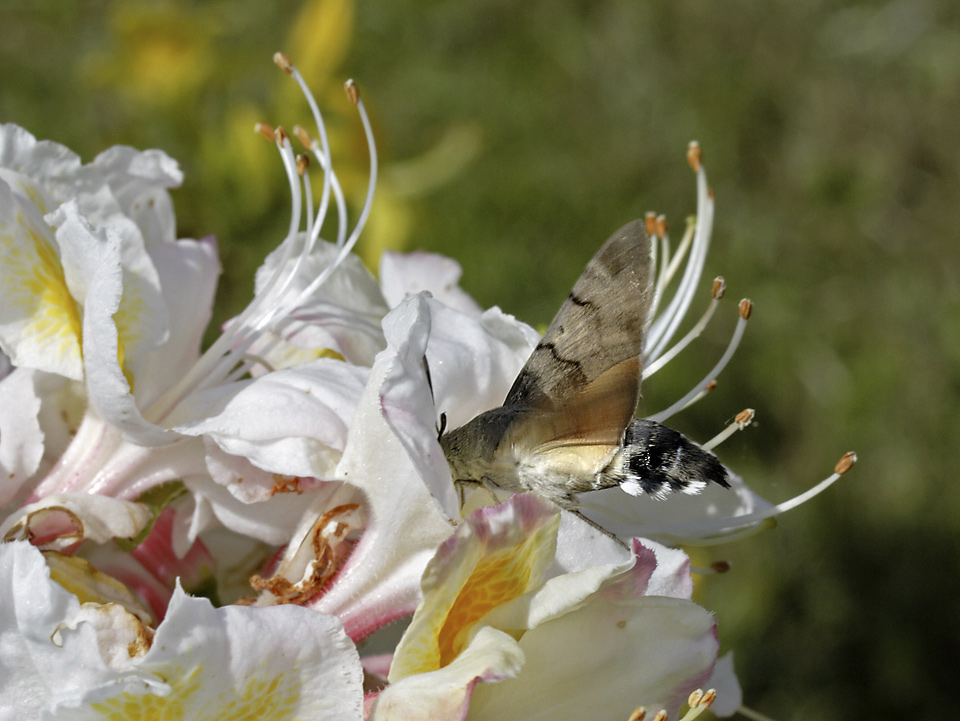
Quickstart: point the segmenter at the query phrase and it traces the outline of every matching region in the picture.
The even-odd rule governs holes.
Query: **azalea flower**
[[[740,703],[731,657],[721,661],[714,618],[693,602],[690,562],[683,552],[640,537],[708,542],[748,532],[829,485],[850,466],[851,456],[823,484],[786,504],[770,505],[734,476],[732,489],[662,502],[612,491],[583,497],[584,514],[630,543],[622,545],[540,498],[520,494],[504,500],[475,492],[463,507],[438,440],[441,413],[453,428],[501,402],[540,337],[531,327],[495,308],[483,310],[457,286],[461,270],[455,262],[430,254],[385,254],[376,279],[352,253],[370,212],[378,163],[367,113],[353,83],[346,84],[369,143],[371,178],[356,224],[350,227],[321,112],[297,70],[279,53],[275,62],[298,83],[312,110],[317,137],[298,127],[293,134],[311,154],[297,156],[283,128],[258,128],[276,145],[293,197],[288,233],[257,273],[253,299],[204,353],[199,350],[219,268],[214,240],[177,239],[169,190],[181,181],[175,162],[161,152],[115,148],[85,165],[70,151],[10,125],[0,127],[0,348],[10,361],[0,368],[0,526],[0,572],[10,614],[0,625],[0,655],[6,668],[27,657],[0,693],[20,710],[41,718],[86,718],[168,712],[195,719],[235,713],[278,718],[585,718],[601,707],[636,720],[642,707],[674,718],[686,702],[690,720],[718,698],[701,688],[721,688],[715,710],[731,714]],[[673,253],[663,219],[647,218],[659,254],[655,309],[644,351],[645,376],[658,372],[700,333],[724,293],[718,278],[706,314],[680,342],[672,343],[699,285],[710,240],[714,207],[697,145],[688,154],[697,178],[698,214]],[[752,305],[742,301],[731,344],[706,379],[654,420],[663,420],[703,396],[740,342]],[[393,621],[411,618],[400,644],[362,659],[356,645]],[[753,417],[750,411],[704,446],[711,449]],[[336,207],[337,221],[331,242],[319,238],[327,214]],[[311,186],[311,161],[323,178],[318,192]]]

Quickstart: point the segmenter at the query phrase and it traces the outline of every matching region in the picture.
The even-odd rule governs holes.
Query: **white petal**
[[[169,335],[168,340],[142,360],[136,376],[136,394],[141,407],[146,407],[162,391],[173,386],[199,357],[203,334],[210,320],[218,276],[221,270],[216,243],[211,239],[198,241],[184,240],[150,246],[148,251],[157,272],[164,302],[169,316]]]
[[[22,486],[38,469],[44,450],[44,437],[38,417],[41,405],[35,386],[35,372],[29,369],[19,368],[0,380],[0,478],[4,479],[0,485],[0,507],[6,505]]]
[[[718,659],[711,678],[704,685],[704,690],[711,689],[716,690],[716,699],[710,707],[710,711],[719,717],[729,717],[736,713],[743,703],[742,691],[734,669],[734,654],[732,650]]]
[[[519,672],[524,662],[524,655],[511,635],[489,627],[483,627],[465,649],[448,665],[436,671],[414,675],[390,685],[379,694],[372,718],[376,721],[458,721],[464,718],[473,692],[479,682],[494,682],[513,677]],[[521,718],[508,713],[502,719]]]
[[[355,413],[346,448],[336,473],[337,477],[364,491],[369,503],[370,522],[334,583],[324,595],[311,604],[319,611],[338,614],[352,637],[362,636],[381,625],[385,618],[395,618],[413,611],[417,603],[422,572],[436,548],[453,530],[430,495],[417,467],[383,417],[381,406],[381,387],[396,362],[397,349],[389,348],[378,355],[365,390]],[[415,324],[415,314],[411,314],[410,325]]]
[[[68,632],[62,646],[54,644],[53,637],[59,625],[75,617],[80,607],[77,598],[50,580],[48,569],[39,550],[25,542],[0,543],[0,644],[0,665],[4,670],[3,682],[0,686],[0,709],[16,710],[16,715],[0,714],[3,719],[38,718],[42,709],[57,695],[67,695],[117,675],[102,661],[94,629],[82,627],[75,632]]]
[[[368,369],[329,359],[321,359],[301,367],[270,373],[256,379],[219,387],[207,393],[199,394],[177,412],[203,414],[196,420],[181,422],[173,429],[178,433],[194,436],[204,435],[211,439],[226,453],[245,458],[264,471],[294,476],[330,477],[347,440],[347,433],[368,374]],[[203,408],[203,400],[218,395],[219,407]]]
[[[637,706],[667,710],[672,718],[692,690],[701,687],[712,671],[717,651],[714,619],[707,611],[688,601],[658,597],[617,600],[598,595],[577,610],[547,622],[525,633],[519,643],[527,661],[517,677],[497,684],[482,684],[476,689],[470,707],[470,720],[522,718],[528,721],[555,721],[597,718],[626,719]]]
[[[151,518],[150,512],[141,504],[100,495],[84,493],[62,493],[48,496],[42,500],[22,507],[6,518],[0,525],[0,540],[25,540],[35,535],[42,539],[44,535],[41,530],[54,534],[59,540],[48,543],[51,548],[66,547],[86,538],[96,543],[103,543],[114,538],[133,538],[144,528]]]
[[[472,317],[479,317],[483,309],[464,291],[458,285],[463,272],[460,264],[454,260],[437,254],[421,251],[402,253],[385,250],[381,257],[379,272],[380,284],[386,301],[390,307],[396,307],[405,299],[425,290],[441,303]]]

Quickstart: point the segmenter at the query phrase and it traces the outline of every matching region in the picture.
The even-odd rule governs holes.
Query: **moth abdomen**
[[[625,433],[622,451],[607,474],[620,485],[621,489],[632,495],[648,494],[661,499],[674,492],[697,494],[711,482],[729,489],[729,473],[712,452],[705,450],[678,432],[651,420],[635,419]]]

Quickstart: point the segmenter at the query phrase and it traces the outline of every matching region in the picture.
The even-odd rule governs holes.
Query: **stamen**
[[[351,251],[364,227],[370,212],[375,189],[378,165],[376,149],[371,125],[362,99],[352,79],[348,80],[345,86],[348,96],[355,103],[361,118],[368,144],[368,149],[370,156],[370,176],[366,198],[357,222],[348,239],[341,248],[337,257],[331,265],[324,269],[300,294],[293,306],[298,306],[320,286]],[[295,78],[299,76],[294,67]]]
[[[310,135],[302,126],[296,125],[294,129],[294,133],[303,145],[309,149],[319,161],[322,169],[325,173],[329,173],[331,188],[337,208],[338,220],[338,227],[336,245],[341,248],[346,238],[347,215],[345,198],[337,176],[325,167],[320,144],[314,139]]]
[[[303,154],[299,154],[296,158],[297,169],[300,176],[304,176],[308,169],[310,163],[309,156]]]
[[[668,715],[665,710],[661,710],[654,716],[653,721],[667,721]]]
[[[718,384],[716,380],[712,380],[680,410],[684,410],[694,405],[715,390]]]
[[[779,504],[751,513],[731,518],[717,518],[689,524],[677,524],[668,526],[645,528],[644,534],[702,545],[727,542],[745,535],[751,535],[759,529],[753,528],[756,524],[773,521],[777,516],[798,506],[818,495],[828,488],[850,469],[857,459],[856,452],[848,452],[837,463],[833,474],[805,492]]]
[[[740,302],[740,315],[733,335],[722,357],[710,372],[706,375],[704,379],[682,398],[665,410],[649,417],[653,421],[661,422],[686,406],[711,381],[715,379],[731,359],[739,344],[744,334],[752,305],[749,300]]]
[[[700,144],[695,140],[688,143],[687,158],[688,162],[695,173],[700,173],[702,162],[702,150]]]
[[[695,573],[701,575],[718,575],[728,572],[730,568],[729,562],[720,560],[712,563],[709,568],[695,567],[691,567],[691,573]]]
[[[774,719],[750,708],[745,706],[741,706],[737,709],[737,713],[755,721],[775,721]]]
[[[645,213],[645,228],[648,235],[654,238],[657,234],[657,229],[656,222],[657,214],[651,210]]]
[[[267,124],[262,122],[257,122],[254,127],[254,130],[264,136],[268,140],[275,143],[275,133],[273,128]]]
[[[668,233],[668,228],[667,224],[666,215],[661,214],[656,217],[656,233],[657,237],[662,238],[666,237]]]
[[[736,432],[745,428],[752,422],[755,416],[755,410],[748,408],[740,412],[735,418],[733,422],[713,438],[700,446],[705,450],[710,451],[718,446],[724,441]]]
[[[683,305],[683,281],[682,279],[667,309],[663,314],[655,318],[647,335],[645,357],[649,359],[656,358],[670,339],[683,317],[689,304]],[[655,314],[665,290],[676,274],[681,264],[687,256],[695,238],[696,226],[695,219],[688,218],[685,232],[677,249],[665,267],[658,276],[655,294]],[[669,237],[665,235],[661,241],[668,247]],[[692,256],[688,261],[688,269],[693,260]],[[688,276],[685,271],[684,280]]]
[[[687,712],[679,721],[692,721],[698,717],[711,706],[716,697],[716,692],[712,689],[705,692],[699,689],[691,693],[688,699],[688,704],[689,708]]]
[[[711,292],[711,299],[707,309],[692,329],[675,345],[644,367],[642,378],[647,379],[672,360],[694,340],[699,337],[713,316],[725,290],[725,284],[722,277],[717,277],[714,282]]]
[[[273,56],[274,63],[282,70],[288,74],[292,74],[293,68],[292,64],[288,57],[282,51],[276,51]]]
[[[640,706],[633,711],[628,718],[628,721],[643,721],[646,715],[646,710],[644,707]]]

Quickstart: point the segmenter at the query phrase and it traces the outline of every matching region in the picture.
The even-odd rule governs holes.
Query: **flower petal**
[[[524,718],[528,721],[596,718],[597,708],[603,708],[605,717],[626,719],[637,706],[666,711],[672,718],[691,691],[702,686],[713,669],[718,646],[713,616],[690,601],[659,597],[618,599],[599,594],[579,608],[526,632],[519,642],[527,662],[516,678],[493,684],[482,684],[476,688],[470,706],[470,719]]]

